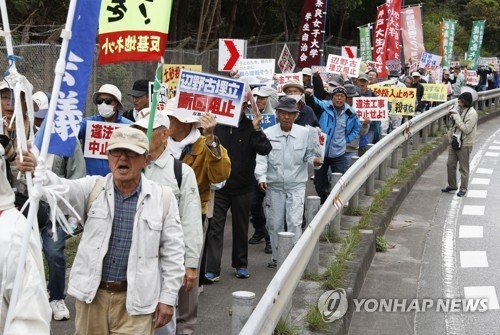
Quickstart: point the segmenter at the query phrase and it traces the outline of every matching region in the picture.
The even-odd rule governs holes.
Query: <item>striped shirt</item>
[[[114,217],[112,225],[112,230],[108,250],[103,262],[102,281],[127,281],[127,269],[129,253],[132,241],[133,227],[139,195],[141,190],[141,181],[139,185],[131,195],[124,197],[116,187],[114,189]]]

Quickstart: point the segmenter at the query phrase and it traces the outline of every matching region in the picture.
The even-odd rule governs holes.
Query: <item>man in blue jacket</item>
[[[329,194],[331,187],[328,176],[330,170],[333,172],[345,173],[346,164],[345,159],[346,144],[352,141],[358,134],[360,130],[360,122],[356,113],[350,106],[346,104],[347,93],[343,85],[332,89],[332,101],[321,100],[314,96],[314,102],[321,110],[319,117],[319,123],[323,132],[327,134],[325,155],[323,165],[319,170],[315,170],[315,176],[314,180],[316,191],[321,199],[321,203],[324,203]]]

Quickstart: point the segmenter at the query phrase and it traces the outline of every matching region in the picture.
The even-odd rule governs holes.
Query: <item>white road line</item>
[[[487,149],[490,150],[500,150],[500,146],[491,146]]]
[[[464,287],[464,297],[467,299],[481,299],[485,298],[488,299],[488,309],[491,310],[500,309],[496,293],[494,286],[470,286],[468,287]]]
[[[462,215],[484,215],[485,207],[486,206],[476,205],[464,205],[462,212]]]
[[[456,228],[460,206],[462,202],[463,197],[453,197],[443,226],[442,245],[442,275],[444,295],[445,298],[456,298],[460,294],[456,278],[457,274],[455,249],[456,237]],[[464,333],[464,324],[460,315],[449,313],[445,313],[446,334],[451,334],[455,333],[460,334]],[[495,139],[500,130],[500,128],[485,140],[470,162],[470,168],[473,172],[477,167],[487,147],[491,141]],[[496,301],[496,306],[498,309],[498,301]],[[496,144],[500,144],[499,140]],[[496,294],[494,296],[496,300]]]
[[[496,144],[500,144],[500,141],[495,141],[492,143]]]
[[[489,185],[490,183],[490,179],[488,178],[473,178],[471,182],[472,185]]]
[[[487,256],[485,251],[460,251],[460,266],[463,268],[487,267],[488,267],[488,265]]]
[[[493,169],[482,168],[478,168],[475,172],[477,174],[489,174],[489,175],[493,174]]]
[[[500,157],[500,153],[498,152],[487,152],[483,155],[486,157]]]
[[[459,230],[459,238],[483,238],[483,228],[484,227],[480,226],[460,225]]]
[[[487,198],[487,190],[468,190],[467,193],[467,198]]]

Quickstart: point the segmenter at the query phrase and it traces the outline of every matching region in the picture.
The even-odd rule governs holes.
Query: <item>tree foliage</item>
[[[253,38],[254,42],[275,38],[281,34],[280,39],[296,41],[299,30],[301,11],[304,0],[191,0],[187,1],[173,0],[173,9],[170,26],[170,40],[175,41],[189,39],[186,45],[193,48],[197,45],[200,50],[206,48],[215,40],[222,37],[245,38]],[[454,50],[456,55],[463,55],[467,48],[473,21],[486,19],[486,26],[483,47],[483,55],[498,55],[500,48],[500,2],[496,0],[404,0],[405,5],[422,4],[426,50],[439,52],[439,22],[444,18],[458,20]],[[64,24],[69,0],[9,0],[7,3],[10,20],[19,39],[28,33],[31,40],[43,41],[48,38],[42,31],[50,30],[50,26],[60,26]],[[383,4],[385,0],[329,0],[327,17],[326,36],[333,36],[329,43],[337,45],[357,44],[359,39],[357,27],[375,21],[376,6]]]

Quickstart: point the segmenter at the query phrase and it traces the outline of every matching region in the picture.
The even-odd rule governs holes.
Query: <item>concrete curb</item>
[[[347,262],[348,270],[347,278],[345,282],[347,297],[349,304],[348,310],[342,319],[337,320],[331,329],[333,334],[338,335],[348,334],[350,324],[354,310],[353,299],[358,297],[364,282],[365,277],[369,269],[376,252],[376,236],[380,235],[384,235],[387,227],[410,191],[424,171],[434,162],[441,153],[445,151],[448,145],[448,140],[445,134],[441,139],[441,143],[427,154],[419,159],[418,165],[411,174],[405,183],[396,185],[392,192],[386,199],[384,205],[384,212],[373,216],[371,220],[371,224],[375,230],[373,231],[362,231],[360,242],[355,252],[356,256],[354,260]],[[489,113],[479,118],[478,124],[481,124],[494,118],[500,116],[500,110]]]

